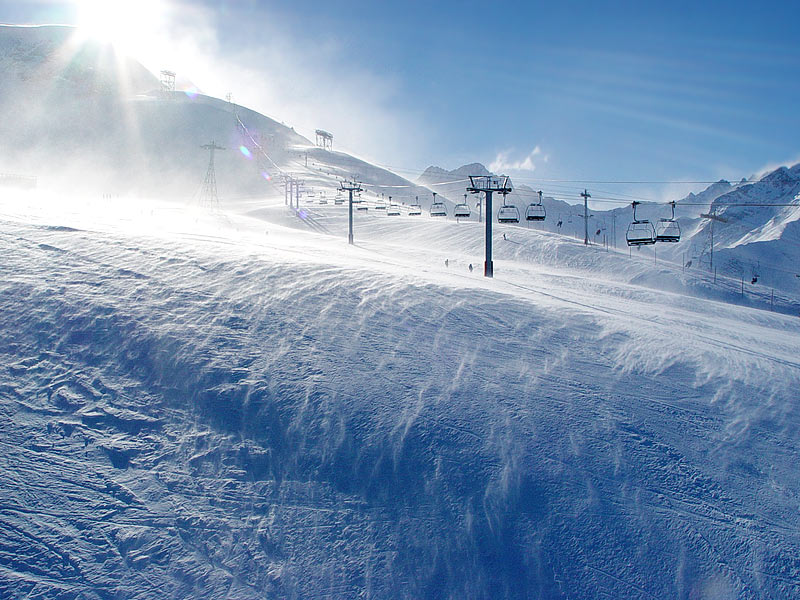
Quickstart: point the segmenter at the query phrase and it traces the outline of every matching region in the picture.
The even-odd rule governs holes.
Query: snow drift
[[[574,270],[566,278],[528,261],[498,257],[498,279],[491,283],[465,270],[471,250],[456,256],[447,241],[405,246],[377,239],[428,228],[413,218],[361,217],[361,247],[343,244],[344,209],[336,206],[314,211],[335,237],[238,215],[173,217],[174,209],[157,205],[102,220],[95,212],[58,213],[33,203],[25,215],[17,202],[3,205],[0,349],[3,481],[0,488],[0,588],[4,597],[298,597],[512,598],[714,596],[793,598],[800,584],[797,455],[798,325],[789,317],[645,290]],[[463,247],[480,238],[480,228],[438,222],[439,231],[459,230]],[[562,253],[584,251],[567,240]]]

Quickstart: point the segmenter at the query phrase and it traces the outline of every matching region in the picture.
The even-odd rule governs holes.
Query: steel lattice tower
[[[215,172],[215,150],[225,150],[225,148],[217,145],[214,140],[210,143],[200,147],[209,150],[210,154],[209,166],[200,193],[200,206],[204,208],[213,209],[218,208],[219,204]]]

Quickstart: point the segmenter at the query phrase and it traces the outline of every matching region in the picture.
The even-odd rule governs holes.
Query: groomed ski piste
[[[227,598],[796,598],[800,593],[800,495],[799,444],[800,320],[795,316],[722,302],[687,284],[679,265],[657,264],[552,233],[494,224],[495,279],[482,277],[483,224],[356,211],[354,246],[347,246],[347,206],[302,204],[299,211],[285,206],[283,197],[223,203],[217,211],[143,200],[70,200],[41,193],[5,193],[0,199],[0,410],[0,597],[8,598],[110,599]]]

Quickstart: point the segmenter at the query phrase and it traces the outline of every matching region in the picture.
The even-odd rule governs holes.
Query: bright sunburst
[[[152,33],[163,17],[164,0],[76,0],[78,29],[85,37],[113,44],[120,49],[135,54],[139,50],[145,49],[151,41]]]

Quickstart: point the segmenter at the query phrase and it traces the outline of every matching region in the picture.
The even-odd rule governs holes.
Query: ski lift
[[[423,213],[419,202],[418,196],[415,197],[415,202],[409,206],[409,213],[408,211],[409,216],[419,216]]]
[[[466,218],[470,217],[471,212],[467,200],[468,195],[464,193],[464,202],[455,205],[454,210],[454,216],[457,218]]]
[[[387,210],[387,216],[400,216],[400,208],[397,204],[392,202],[392,196],[389,196],[389,206]]]
[[[344,202],[344,198],[340,195],[342,194],[337,194],[337,195],[334,199],[334,204],[337,205],[342,205]]]
[[[507,194],[503,193],[503,203],[498,212],[497,218],[499,223],[519,223],[520,215],[516,206],[506,204]]]
[[[436,197],[437,193],[435,191],[433,194],[434,201],[431,206],[430,211],[430,216],[432,217],[447,216],[447,212],[445,204],[441,201],[437,202]]]
[[[627,246],[633,246],[650,245],[656,243],[656,233],[652,223],[648,220],[636,220],[636,206],[640,203],[637,201],[632,202],[634,221],[627,227],[626,235]]]
[[[530,203],[526,210],[526,221],[541,221],[545,220],[546,216],[546,212],[544,207],[542,204],[542,191],[539,191],[539,203]]]
[[[681,230],[675,218],[675,200],[670,203],[672,210],[672,218],[661,218],[656,227],[656,242],[679,242],[681,238]]]

